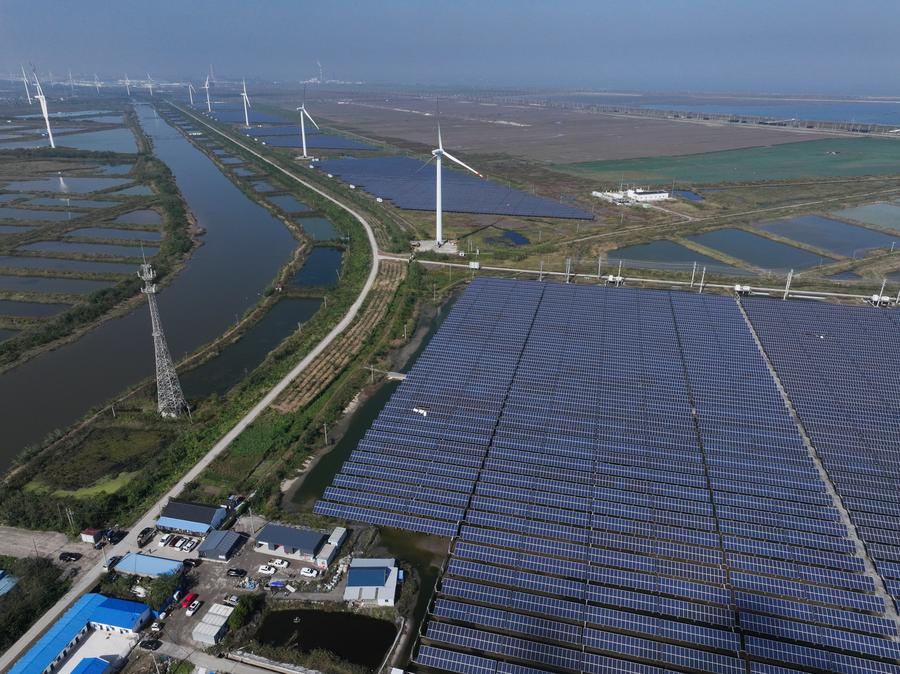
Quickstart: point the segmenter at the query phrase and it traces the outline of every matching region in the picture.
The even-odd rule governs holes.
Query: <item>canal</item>
[[[147,106],[135,106],[141,123],[153,143],[155,155],[169,166],[191,212],[204,232],[202,243],[183,270],[159,295],[159,307],[172,355],[178,359],[222,334],[240,315],[257,302],[278,271],[287,262],[297,244],[285,226],[266,209],[248,198],[202,153]],[[24,447],[39,442],[51,430],[65,428],[91,409],[153,373],[154,358],[148,309],[143,302],[135,311],[103,323],[74,342],[38,356],[0,376],[0,398],[4,406],[3,433],[0,442],[0,471],[5,470]]]

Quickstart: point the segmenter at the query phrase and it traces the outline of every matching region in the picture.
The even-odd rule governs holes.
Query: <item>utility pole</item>
[[[784,294],[783,295],[783,300],[787,300],[789,296],[789,292],[791,284],[794,271],[795,270],[791,269],[787,277]]]
[[[323,423],[323,426],[325,443],[327,446],[328,442],[327,423]]]

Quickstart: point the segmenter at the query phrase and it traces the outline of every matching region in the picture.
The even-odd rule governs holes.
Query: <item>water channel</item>
[[[261,206],[248,198],[203,154],[147,106],[135,106],[146,134],[153,140],[155,154],[169,166],[190,209],[205,232],[202,245],[195,252],[185,269],[159,294],[159,306],[169,345],[175,359],[181,357],[223,333],[246,309],[256,303],[281,266],[288,260],[296,244],[286,227]],[[99,325],[77,341],[41,355],[0,376],[0,400],[4,401],[4,431],[0,440],[0,471],[8,467],[16,454],[27,445],[40,441],[50,430],[66,427],[88,411],[153,373],[154,359],[147,305],[141,304],[132,312]],[[21,189],[58,189],[58,179],[23,181],[16,185]],[[85,178],[77,187],[84,191],[108,187],[110,179]]]

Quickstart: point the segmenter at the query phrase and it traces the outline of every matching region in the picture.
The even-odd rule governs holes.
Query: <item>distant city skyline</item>
[[[860,0],[850,11],[845,3],[809,0],[740,2],[635,0],[626,6],[598,1],[538,2],[531,0],[461,1],[441,4],[408,0],[369,3],[340,1],[319,4],[274,0],[256,5],[229,0],[130,2],[111,4],[94,0],[63,4],[46,0],[3,0],[0,4],[0,73],[13,72],[25,63],[64,79],[68,72],[98,73],[103,77],[146,77],[203,79],[211,62],[220,77],[296,81],[318,77],[320,60],[328,79],[414,85],[451,86],[616,89],[670,91],[871,95],[900,95],[900,44],[893,33],[900,22],[900,4],[879,0]]]

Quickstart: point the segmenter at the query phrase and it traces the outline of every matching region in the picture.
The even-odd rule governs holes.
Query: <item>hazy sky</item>
[[[900,95],[900,3],[895,0],[645,0],[561,0],[542,2],[527,0],[368,0],[353,2],[338,0],[144,0],[0,0],[0,71],[17,69],[20,63],[33,62],[40,71],[97,73],[108,77],[139,76],[201,78],[211,61],[219,76],[299,80],[317,75],[316,58],[321,60],[329,77],[385,83],[726,91],[869,94]]]

